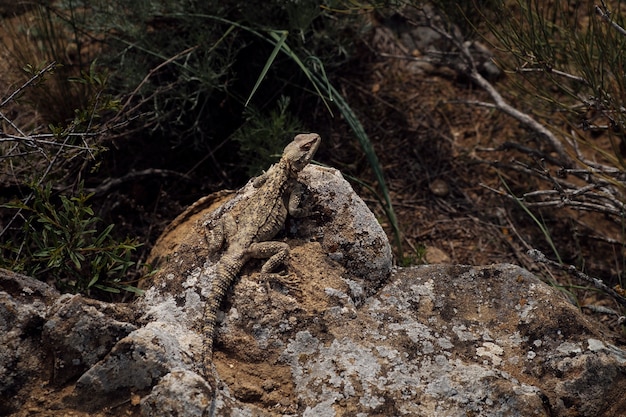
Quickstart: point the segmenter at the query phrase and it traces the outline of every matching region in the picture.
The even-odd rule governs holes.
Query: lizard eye
[[[294,171],[299,171],[305,167],[310,161],[318,147],[320,142],[320,136],[314,133],[307,134],[301,134],[296,136],[293,141],[285,148],[283,156],[290,161],[290,165]]]

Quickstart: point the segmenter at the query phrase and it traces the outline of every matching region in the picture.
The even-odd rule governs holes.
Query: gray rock
[[[375,217],[364,202],[354,191],[338,170],[309,165],[299,176],[308,187],[322,216],[322,223],[304,223],[301,235],[315,238],[330,257],[345,267],[346,272],[351,278],[360,282],[368,295],[374,293],[388,278],[392,265],[392,252],[386,235]]]
[[[312,317],[311,305],[298,304],[298,297],[290,304],[278,299],[267,309],[263,306],[260,286],[253,281],[241,283],[225,322],[226,330],[223,336],[224,361],[238,364],[236,373],[222,366],[220,377],[229,383],[233,398],[244,398],[251,388],[241,386],[262,376],[271,380],[288,373],[292,378],[279,395],[298,406],[296,415],[373,415],[464,416],[468,413],[483,416],[519,415],[612,416],[626,407],[626,399],[618,394],[626,389],[625,352],[606,341],[606,337],[559,293],[519,267],[507,264],[481,268],[458,266],[428,266],[398,270],[387,285],[359,309],[341,299],[342,289],[326,289],[325,294],[332,294]],[[270,364],[267,374],[244,366],[262,360]],[[270,403],[263,390],[258,388],[255,404]]]
[[[127,396],[133,391],[149,390],[165,375],[176,369],[190,369],[194,366],[188,343],[193,343],[193,338],[198,339],[183,328],[160,322],[152,322],[131,333],[117,343],[104,359],[98,362],[80,377],[76,383],[74,395],[77,404],[87,404],[86,410],[93,410],[108,403],[112,397]]]
[[[61,295],[54,289],[41,281],[0,269],[0,415],[28,415],[42,404],[58,409],[67,406],[62,398],[50,393],[51,386],[60,389],[74,383],[76,379],[107,355],[117,341],[138,327],[133,323],[135,314],[129,305],[113,304],[87,299],[80,296]]]
[[[128,322],[134,320],[132,311],[128,305],[107,303],[85,298],[79,295],[71,295],[67,294],[58,298],[47,314],[48,318],[43,328],[43,343],[52,349],[54,360],[54,375],[53,382],[59,386],[76,379],[105,356],[118,341],[138,327]]]
[[[175,370],[162,378],[158,384],[152,389],[151,393],[141,400],[141,415],[148,417],[154,416],[169,417],[202,417],[207,415],[207,410],[211,407],[213,389],[208,385],[206,381],[195,373],[184,370]]]
[[[162,266],[144,297],[131,306],[141,318],[127,309],[59,294],[24,277],[4,281],[9,291],[0,292],[0,323],[4,350],[0,351],[2,400],[8,400],[10,393],[18,392],[17,399],[0,411],[9,414],[26,401],[29,390],[49,379],[53,363],[77,361],[89,368],[76,381],[77,369],[53,380],[63,388],[73,388],[73,396],[53,403],[53,409],[102,415],[112,403],[126,405],[125,412],[145,415],[292,416],[468,416],[581,416],[606,417],[626,414],[626,352],[614,344],[611,334],[589,320],[559,292],[525,270],[511,264],[482,267],[440,265],[397,269],[387,276],[389,248],[369,219],[366,209],[350,191],[332,193],[332,186],[344,187],[334,172],[314,168],[307,179],[318,213],[289,225],[288,241],[292,248],[286,271],[293,282],[275,282],[260,275],[254,261],[245,267],[227,300],[216,339],[212,370],[200,369],[203,341],[197,330],[201,329],[203,305],[215,273],[214,258],[207,255],[201,228],[202,211],[172,228],[154,251]],[[345,229],[356,241],[351,245],[341,240]]]
[[[219,389],[213,404],[215,415],[269,415],[277,408],[286,414],[320,416],[372,415],[463,416],[470,414],[484,416],[520,415],[527,416],[619,416],[626,408],[626,399],[621,394],[626,388],[626,353],[612,344],[594,323],[590,322],[557,291],[543,283],[527,271],[512,265],[497,265],[479,268],[441,265],[398,269],[385,287],[358,308],[346,294],[346,283],[338,278],[318,277],[318,282],[302,283],[302,292],[297,295],[268,293],[265,284],[244,276],[235,289],[231,307],[225,316],[215,360]],[[197,376],[186,371],[187,378],[175,377],[191,392],[199,386]],[[310,258],[315,248],[305,246],[295,251],[296,260],[303,253]],[[184,409],[187,399],[175,406],[175,397],[169,397],[167,407]],[[324,272],[336,276],[342,267],[336,265]],[[202,387],[201,402],[210,397]],[[166,401],[164,391],[159,389],[160,401]]]
[[[20,409],[28,396],[27,389],[32,380],[39,377],[50,377],[49,369],[45,366],[48,350],[43,349],[40,341],[41,329],[45,321],[47,307],[59,294],[52,288],[44,283],[23,275],[0,269],[0,415],[5,415]]]

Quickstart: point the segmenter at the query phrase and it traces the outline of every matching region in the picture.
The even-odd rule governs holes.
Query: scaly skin
[[[275,164],[265,173],[256,179],[253,184],[257,189],[250,198],[240,202],[216,221],[215,226],[207,232],[206,236],[210,251],[215,252],[224,246],[224,252],[217,264],[217,276],[212,286],[208,300],[204,308],[203,334],[205,343],[203,358],[204,369],[208,376],[212,361],[213,341],[216,327],[217,313],[227,291],[247,261],[252,258],[267,259],[261,270],[262,273],[269,273],[285,262],[289,254],[289,248],[286,243],[271,241],[282,228],[288,214],[299,218],[304,210],[297,208],[300,201],[300,185],[297,180],[300,172],[311,160],[321,141],[319,135],[311,133],[297,135],[291,143],[286,146],[279,162]]]

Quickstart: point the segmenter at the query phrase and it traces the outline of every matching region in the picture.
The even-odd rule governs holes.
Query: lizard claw
[[[263,280],[268,284],[268,288],[270,282],[274,282],[289,290],[299,291],[299,285],[301,281],[295,274],[291,274],[285,271],[281,273],[261,273],[260,275]]]

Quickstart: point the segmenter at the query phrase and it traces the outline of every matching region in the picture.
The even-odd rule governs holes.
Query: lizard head
[[[287,162],[290,168],[294,172],[299,172],[309,163],[319,146],[321,139],[319,135],[315,133],[310,133],[306,134],[300,134],[295,136],[294,140],[285,147],[283,154],[282,159]]]

